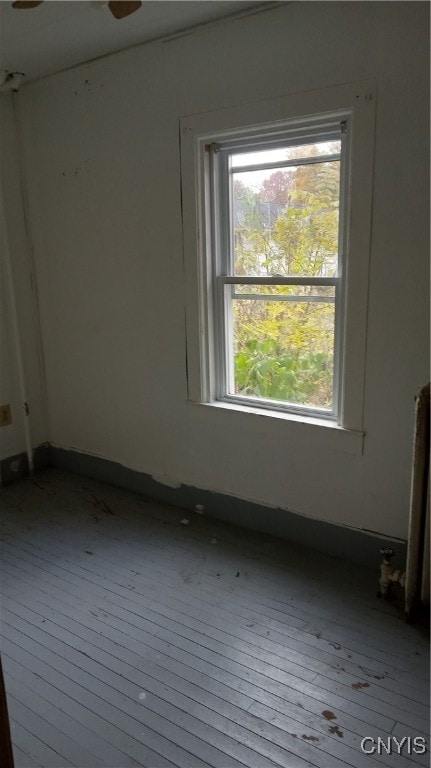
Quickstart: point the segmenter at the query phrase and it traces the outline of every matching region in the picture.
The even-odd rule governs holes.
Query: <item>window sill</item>
[[[292,439],[300,439],[309,438],[317,445],[321,445],[326,449],[330,449],[359,456],[363,454],[364,432],[345,428],[340,426],[333,420],[284,412],[280,411],[254,407],[224,401],[202,402],[188,401],[190,405],[206,408],[214,412],[220,411],[238,415],[240,418],[246,416],[248,421],[260,419],[264,419],[276,429],[283,429],[285,435],[286,427],[290,431]]]

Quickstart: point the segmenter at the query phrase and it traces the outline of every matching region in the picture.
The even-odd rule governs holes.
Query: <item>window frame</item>
[[[207,171],[212,179],[209,229],[218,228],[218,236],[212,239],[212,253],[213,309],[215,320],[214,336],[215,376],[214,386],[217,400],[271,410],[336,420],[339,413],[342,371],[341,358],[342,353],[341,342],[344,296],[343,264],[346,245],[347,227],[344,220],[345,200],[348,188],[348,166],[346,162],[350,117],[350,113],[338,114],[332,119],[327,114],[312,123],[307,119],[307,128],[287,127],[282,133],[278,125],[275,134],[270,134],[264,139],[254,130],[252,134],[238,139],[235,131],[220,142],[205,145],[205,150],[209,155],[206,161]],[[304,165],[335,161],[340,161],[340,178],[337,273],[335,277],[295,276],[254,277],[235,274],[233,236],[231,174],[229,159],[232,154],[252,152],[274,148],[293,147],[333,140],[340,141],[340,152],[299,160],[290,160],[253,166],[262,169]],[[233,349],[232,306],[228,296],[230,285],[265,285],[334,286],[333,393],[332,408],[323,408],[266,398],[248,396],[234,393],[234,372],[232,368]],[[252,166],[239,166],[238,170],[242,172],[245,167],[250,170]]]
[[[220,196],[216,193],[217,175],[209,173],[209,158],[208,145],[236,141],[237,145],[263,137],[266,143],[291,131],[297,145],[300,131],[309,132],[318,125],[323,130],[325,123],[333,127],[335,121],[347,121],[349,129],[344,140],[344,192],[340,196],[340,202],[348,196],[350,205],[340,208],[340,227],[344,232],[344,267],[340,279],[343,289],[338,337],[339,357],[342,373],[337,394],[337,413],[328,416],[334,425],[348,430],[363,431],[363,417],[369,256],[370,246],[374,144],[375,98],[373,83],[363,82],[286,96],[276,99],[180,118],[184,263],[185,269],[188,399],[197,403],[244,407],[244,412],[250,413],[250,406],[270,416],[280,411],[302,419],[329,419],[326,411],[282,405],[281,409],[275,404],[222,395],[218,372],[220,364],[214,316],[214,254],[220,251],[220,232],[209,224],[213,217],[220,218]]]

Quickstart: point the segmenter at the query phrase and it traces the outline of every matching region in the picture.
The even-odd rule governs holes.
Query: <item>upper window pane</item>
[[[233,170],[231,189],[232,207],[231,233],[233,254],[234,274],[254,276],[303,276],[332,277],[337,275],[338,264],[339,210],[340,184],[340,159],[335,159],[327,162],[318,162],[275,168],[262,168],[247,171]],[[307,151],[315,150],[317,155],[320,145],[307,145]],[[295,147],[288,150],[302,150],[304,147]]]

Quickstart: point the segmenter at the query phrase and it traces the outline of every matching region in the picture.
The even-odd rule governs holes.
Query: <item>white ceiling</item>
[[[107,8],[96,8],[87,0],[47,0],[36,8],[24,10],[13,9],[10,0],[0,0],[0,37],[1,47],[0,68],[25,73],[27,82],[68,68],[97,57],[140,43],[177,32],[186,28],[263,5],[267,6],[276,4],[261,1],[233,0],[144,0],[141,8],[129,17],[117,21]]]

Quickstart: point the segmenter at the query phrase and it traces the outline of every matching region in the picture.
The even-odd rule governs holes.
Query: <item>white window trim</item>
[[[273,133],[297,122],[302,126],[307,119],[314,121],[322,115],[349,117],[350,125],[346,159],[348,167],[350,209],[348,219],[344,223],[348,239],[348,252],[345,258],[345,293],[342,350],[342,390],[339,394],[339,416],[335,427],[362,433],[363,420],[368,282],[371,225],[375,111],[374,85],[367,82],[332,87],[181,118],[180,126],[185,280],[188,383],[188,397],[190,402],[222,406],[223,402],[217,401],[217,378],[214,357],[214,338],[212,296],[213,269],[211,256],[213,245],[207,226],[208,214],[207,209],[209,176],[205,168],[208,157],[204,146],[232,134],[261,135],[265,129]],[[276,410],[259,408],[259,414],[279,415]],[[313,416],[310,421],[316,425],[319,421]],[[306,422],[309,417],[304,414],[299,417]],[[251,410],[245,402],[244,413]]]

